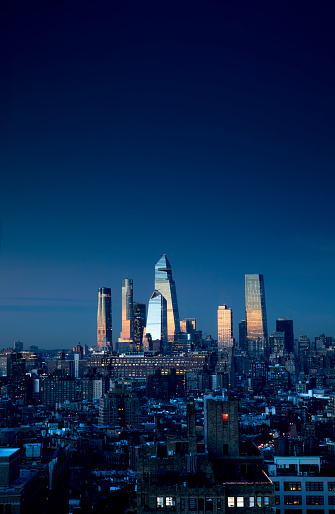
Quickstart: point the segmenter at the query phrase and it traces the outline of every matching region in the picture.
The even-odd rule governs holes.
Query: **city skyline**
[[[192,4],[161,2],[116,4],[101,0],[93,4],[42,5],[35,9],[24,3],[7,5],[3,17],[3,80],[0,85],[3,108],[0,126],[1,181],[0,194],[0,345],[7,347],[20,338],[25,344],[59,348],[94,342],[96,331],[96,291],[105,286],[112,289],[114,340],[121,330],[120,281],[126,276],[134,280],[134,301],[147,303],[153,291],[152,263],[165,251],[173,265],[173,274],[177,287],[180,318],[196,317],[199,330],[216,337],[216,307],[225,303],[233,308],[235,338],[239,321],[244,318],[244,274],[261,272],[266,279],[267,312],[270,335],[275,329],[276,318],[293,319],[296,338],[302,331],[312,339],[322,332],[335,335],[334,263],[335,250],[332,176],[335,165],[333,146],[335,110],[333,92],[335,83],[333,29],[333,7],[328,3],[300,7],[290,4],[197,1]]]

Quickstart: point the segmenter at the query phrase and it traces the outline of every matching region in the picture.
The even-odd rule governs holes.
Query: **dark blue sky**
[[[293,317],[296,337],[302,331],[312,338],[322,332],[335,336],[334,261],[334,119],[334,6],[332,2],[192,1],[96,2],[9,3],[4,11],[1,95],[1,162],[0,213],[2,228],[0,263],[0,348],[10,346],[17,339],[44,347],[70,347],[79,341],[90,345],[96,338],[97,289],[103,286],[112,288],[114,339],[120,335],[121,278],[134,278],[135,300],[147,302],[154,287],[154,263],[166,252],[174,270],[181,317],[197,317],[199,329],[216,337],[216,307],[224,302],[234,310],[235,331],[244,314],[244,273],[264,273],[269,331],[274,331],[276,317]]]

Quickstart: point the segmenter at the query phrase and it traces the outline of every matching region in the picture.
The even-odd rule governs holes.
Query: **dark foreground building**
[[[274,506],[274,486],[263,470],[263,458],[254,445],[242,446],[238,444],[238,404],[236,400],[219,399],[208,399],[206,412],[208,429],[205,435],[208,452],[203,450],[197,443],[195,425],[195,405],[191,401],[187,407],[187,439],[169,440],[163,443],[149,444],[141,446],[137,467],[138,478],[137,489],[137,513],[162,512],[199,513],[246,512],[271,513]]]

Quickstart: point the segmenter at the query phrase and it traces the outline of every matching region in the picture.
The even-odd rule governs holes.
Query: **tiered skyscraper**
[[[105,346],[112,346],[112,313],[111,292],[111,288],[99,288],[98,293],[98,303],[97,326],[97,345],[100,349]]]
[[[246,314],[247,336],[248,352],[254,357],[258,358],[262,355],[264,355],[267,350],[268,333],[267,326],[264,283],[264,277],[260,274],[245,274],[245,304]]]
[[[149,301],[146,331],[147,340],[150,335],[152,341],[158,340],[159,337],[161,341],[161,350],[165,353],[170,353],[177,336],[180,332],[180,325],[177,299],[175,283],[172,276],[172,269],[170,264],[166,255],[164,253],[155,266],[155,290]]]
[[[221,305],[223,306],[218,306],[217,316],[218,326],[218,351],[221,352],[225,349],[233,347],[233,316],[232,309],[228,309],[226,305]]]

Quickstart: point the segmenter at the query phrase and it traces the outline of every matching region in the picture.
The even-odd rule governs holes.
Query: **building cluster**
[[[122,329],[117,342],[112,340],[111,290],[107,288],[99,288],[97,342],[93,349],[78,344],[71,350],[41,350],[34,345],[26,351],[22,342],[16,341],[13,348],[3,349],[0,357],[0,513],[124,513],[180,512],[185,513],[257,512],[283,514],[335,514],[335,345],[332,338],[321,334],[312,341],[304,335],[295,340],[292,320],[282,318],[276,321],[276,332],[268,335],[263,275],[245,275],[246,318],[240,323],[238,341],[233,337],[233,311],[225,305],[218,306],[218,338],[202,337],[195,318],[179,319],[176,289],[168,259],[164,254],[155,266],[155,285],[148,306],[133,301],[133,283],[130,278],[122,281]]]

